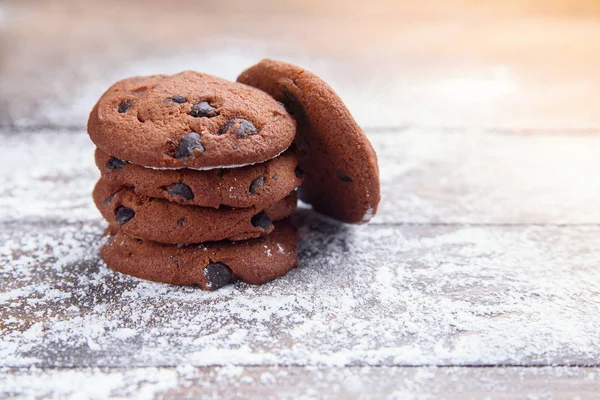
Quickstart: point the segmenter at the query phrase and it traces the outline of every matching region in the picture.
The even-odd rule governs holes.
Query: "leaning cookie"
[[[121,231],[109,238],[107,243],[101,248],[101,255],[106,264],[113,270],[143,279],[177,285],[199,285],[205,290],[216,290],[235,280],[239,280],[254,285],[265,283],[283,275],[297,266],[297,236],[295,227],[287,220],[276,223],[276,227],[272,234],[256,239],[237,242],[229,242],[225,241],[183,246],[171,245],[130,238]]]
[[[186,243],[196,243],[226,239],[233,240],[242,240],[270,233],[273,229],[273,221],[281,220],[295,211],[297,206],[297,197],[295,192],[272,204],[245,208],[233,208],[223,207],[218,209],[195,206],[186,206],[160,199],[138,196],[131,190],[99,179],[93,192],[93,199],[104,218],[111,224],[120,226],[121,231],[130,236],[165,243],[177,244]]]
[[[122,160],[126,160],[138,165],[159,168],[191,168],[202,169],[239,166],[263,162],[280,154],[292,143],[295,133],[295,123],[283,107],[267,94],[255,88],[193,71],[186,71],[172,76],[162,75],[128,78],[114,84],[104,93],[91,112],[88,122],[88,132],[91,139],[100,149]]]
[[[316,211],[342,221],[352,223],[367,222],[376,212],[380,198],[379,175],[376,155],[370,143],[340,98],[322,79],[300,67],[274,60],[265,60],[243,72],[238,78],[239,82],[261,89],[283,103],[296,119],[298,132],[295,140],[300,158],[300,166],[304,169],[305,179],[301,188],[301,199],[310,202]]]
[[[291,149],[274,159],[262,163],[240,168],[199,171],[187,169],[175,170],[155,170],[143,167],[113,157],[96,148],[95,157],[96,163],[106,181],[133,188],[136,194],[165,199],[183,204],[217,208],[222,205],[233,207],[250,207],[255,205],[270,204],[283,198],[301,184],[302,180],[296,153]]]

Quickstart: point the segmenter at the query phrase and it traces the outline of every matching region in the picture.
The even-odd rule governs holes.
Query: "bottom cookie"
[[[143,279],[177,285],[199,285],[205,290],[215,290],[237,280],[255,285],[262,284],[284,275],[297,266],[297,232],[290,220],[275,222],[275,228],[273,232],[260,238],[237,242],[223,241],[189,245],[171,245],[131,238],[120,232],[110,237],[101,250],[101,257],[110,268],[116,271]]]

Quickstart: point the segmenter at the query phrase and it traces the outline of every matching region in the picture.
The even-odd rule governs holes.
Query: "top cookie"
[[[295,123],[283,107],[267,94],[254,88],[238,83],[191,71],[187,71],[174,75],[158,75],[128,78],[114,84],[104,93],[91,112],[88,123],[88,132],[93,142],[101,149],[111,155],[138,165],[157,168],[188,168],[205,169],[245,165],[262,162],[275,157],[289,147],[293,140],[296,130]]]
[[[262,90],[284,103],[297,122],[297,133],[295,141],[300,159],[300,165],[306,174],[301,189],[301,199],[310,202],[316,211],[336,219],[350,223],[358,223],[367,222],[376,212],[380,198],[379,174],[376,155],[370,143],[337,94],[319,77],[299,67],[285,63],[272,60],[265,60],[243,72],[238,78],[238,82],[250,85]]]

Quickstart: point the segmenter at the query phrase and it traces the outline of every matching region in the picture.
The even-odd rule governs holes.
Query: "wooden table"
[[[218,2],[155,2],[0,1],[0,392],[0,397],[276,398],[598,398],[600,387],[600,77],[600,6],[595,2],[540,1],[502,2],[480,5],[469,0],[412,4],[392,1],[335,3],[314,0],[290,3],[236,1]],[[91,200],[90,191],[98,175],[92,160],[93,146],[84,131],[88,111],[105,88],[116,79],[132,75],[195,69],[234,79],[240,71],[266,56],[298,63],[323,76],[339,92],[369,136],[379,156],[383,197],[379,214],[366,226],[344,226],[302,208],[294,218],[301,227],[300,267],[283,278],[259,287],[237,284],[214,293],[141,281],[111,272],[97,257],[104,225]]]

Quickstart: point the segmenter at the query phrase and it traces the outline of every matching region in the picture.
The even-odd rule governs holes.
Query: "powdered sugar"
[[[365,213],[365,214],[362,219],[362,222],[368,222],[373,218],[374,214],[375,216],[373,208],[370,206],[369,206]]]
[[[456,393],[476,393],[483,397],[501,392],[504,396],[523,398],[563,398],[562,394],[572,393],[575,386],[580,398],[595,398],[600,384],[600,372],[596,369],[556,367],[534,368],[441,368],[431,367],[409,368],[386,367],[336,368],[302,367],[245,367],[228,365],[223,367],[199,368],[184,364],[175,368],[159,367],[117,369],[99,368],[57,369],[43,370],[35,368],[3,371],[0,367],[0,393],[27,398],[54,397],[73,399],[103,399],[108,397],[142,399],[168,398],[271,399],[329,399],[354,398],[433,399]]]
[[[107,374],[116,382],[146,385],[136,367],[235,365],[222,373],[245,377],[246,365],[331,365],[572,364],[595,364],[600,357],[600,269],[600,226],[557,226],[377,225],[382,222],[478,222],[520,222],[519,212],[507,215],[485,204],[521,209],[523,216],[536,207],[538,221],[584,221],[583,209],[559,204],[560,188],[573,190],[571,200],[598,198],[591,180],[587,190],[579,179],[596,160],[592,155],[597,139],[550,137],[541,138],[540,157],[526,162],[520,156],[511,162],[529,166],[530,185],[542,192],[521,191],[507,183],[490,196],[486,178],[507,167],[488,151],[463,153],[451,141],[486,143],[497,148],[513,142],[515,152],[526,152],[528,139],[494,139],[418,132],[379,134],[372,137],[380,155],[384,197],[380,213],[369,226],[348,226],[317,217],[304,207],[295,218],[300,228],[300,268],[271,283],[257,287],[238,283],[211,294],[191,287],[173,287],[140,280],[112,272],[97,257],[104,226],[88,194],[98,173],[92,162],[93,146],[82,133],[29,132],[19,136],[4,135],[2,146],[7,146],[0,161],[7,190],[0,194],[0,316],[0,367],[126,367],[134,370]],[[182,384],[182,377],[194,375],[192,366],[181,370],[146,369],[151,393]],[[430,165],[445,161],[446,188],[457,188],[434,200],[423,189],[436,169]],[[549,148],[560,145],[568,174],[555,169],[551,180],[543,174],[545,162],[562,162]],[[43,381],[73,378],[68,371],[40,372],[30,372]],[[105,385],[107,391],[124,387],[78,372],[94,385]],[[465,156],[459,165],[441,156],[448,149]],[[463,195],[471,201],[462,210],[454,207]],[[49,388],[60,395],[71,390],[58,384]],[[399,157],[393,149],[406,148],[412,157]],[[42,385],[30,385],[40,397],[45,395]],[[245,380],[264,383],[260,375],[249,375]],[[545,202],[530,205],[526,200],[545,198]],[[15,377],[17,386],[31,373],[23,371],[23,378]],[[589,203],[587,218],[597,218]],[[477,168],[486,159],[490,170]],[[509,194],[523,194],[517,203]]]
[[[269,257],[272,257],[272,252],[270,248],[266,245],[264,245],[266,255]]]
[[[4,225],[0,250],[4,327],[0,347],[0,359],[4,366],[60,366],[83,365],[123,366],[198,365],[268,365],[275,364],[328,365],[380,365],[532,363],[593,363],[600,357],[599,314],[600,275],[598,254],[586,250],[600,247],[600,229],[593,227],[565,228],[522,228],[342,226],[302,211],[296,220],[301,226],[300,268],[277,281],[258,287],[239,284],[211,293],[142,281],[109,271],[96,257],[102,228],[97,224],[50,226],[23,225],[20,231]]]
[[[408,129],[402,132],[384,131],[370,136],[380,161],[382,201],[373,222],[401,223],[436,223],[531,224],[548,223],[553,224],[600,223],[600,193],[600,179],[594,179],[592,171],[600,171],[600,135],[571,134],[557,135],[529,135],[485,134],[477,130],[463,130],[452,132]]]
[[[188,364],[175,368],[134,368],[123,370],[92,368],[73,370],[42,370],[33,368],[29,370],[13,371],[3,377],[0,370],[0,385],[6,393],[16,394],[26,398],[55,397],[74,399],[88,398],[92,399],[109,397],[143,399],[166,398],[273,399],[336,399],[357,398],[430,399],[442,398],[449,394],[477,393],[481,397],[491,396],[501,391],[505,397],[532,398],[561,398],[561,394],[572,393],[574,386],[581,398],[594,398],[600,381],[600,374],[597,369],[555,368],[444,368],[427,367],[415,368],[318,368],[286,367],[247,367],[229,366],[210,368],[195,368]]]
[[[279,253],[281,254],[285,254],[284,248],[280,245],[282,244],[277,243],[276,245]]]
[[[61,219],[73,222],[98,219],[99,214],[93,205],[90,194],[99,175],[93,156],[94,146],[83,131],[77,133],[67,132],[58,133],[51,131],[42,130],[33,132],[25,132],[14,135],[2,135],[0,166],[3,191],[0,195],[0,221],[27,218]]]

